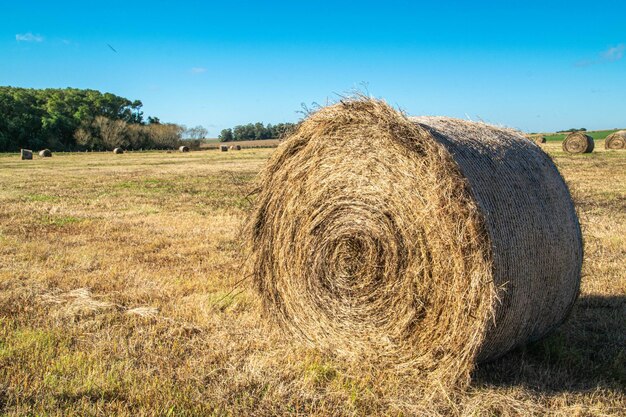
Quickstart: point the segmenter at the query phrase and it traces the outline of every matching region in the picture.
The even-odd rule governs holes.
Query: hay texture
[[[567,186],[548,156],[518,132],[483,124],[441,117],[408,118],[380,101],[354,98],[320,110],[303,122],[278,148],[259,177],[256,205],[247,227],[253,281],[268,315],[297,340],[330,351],[421,375],[420,380],[448,384],[467,381],[475,362],[491,360],[522,344],[541,338],[564,320],[579,292],[583,239]]]
[[[21,160],[32,160],[33,158],[33,154],[32,150],[22,149],[21,150],[20,154]]]
[[[114,148],[113,153],[116,154],[123,154],[124,152],[125,151],[121,148]]]
[[[626,149],[626,130],[624,130],[613,133],[605,138],[605,148],[611,150],[617,150]]]
[[[52,152],[48,149],[44,149],[39,152],[39,156],[42,157],[50,157],[52,156]]]
[[[228,150],[228,146],[226,145],[220,145],[220,151],[223,152],[227,152]]]
[[[565,152],[572,153],[591,153],[594,148],[594,141],[592,137],[582,132],[572,132],[567,135],[562,144],[562,148]]]
[[[179,152],[184,152],[182,153],[189,152],[189,147],[185,146],[180,146],[179,148]]]

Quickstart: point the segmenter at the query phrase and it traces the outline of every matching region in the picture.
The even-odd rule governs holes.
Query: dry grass
[[[581,294],[568,321],[547,339],[511,353],[475,371],[468,392],[453,394],[447,403],[430,410],[416,409],[412,389],[394,372],[364,368],[311,348],[290,345],[259,317],[260,305],[251,291],[236,283],[243,279],[236,232],[249,206],[244,190],[271,153],[271,149],[182,154],[128,153],[61,154],[25,163],[16,155],[0,156],[0,411],[8,415],[405,415],[417,414],[498,415],[621,415],[626,404],[626,277],[626,152],[606,151],[600,142],[592,154],[566,155],[555,142],[541,146],[553,157],[574,193],[587,245]]]

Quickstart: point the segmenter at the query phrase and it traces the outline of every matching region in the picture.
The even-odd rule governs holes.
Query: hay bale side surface
[[[626,149],[626,129],[621,131],[615,132],[608,136],[605,140],[605,149],[617,150]]]
[[[180,146],[179,148],[179,152],[189,152],[189,147],[185,146]]]
[[[21,160],[32,160],[33,158],[33,154],[32,150],[22,149],[21,148],[20,154]]]
[[[42,157],[50,157],[52,156],[52,152],[48,149],[44,149],[39,152],[39,156]]]
[[[524,343],[541,337],[564,320],[578,294],[582,258],[581,232],[568,189],[549,157],[517,132],[461,120],[428,117],[410,120],[378,100],[346,100],[313,114],[277,149],[260,175],[256,208],[250,217],[247,230],[253,280],[268,315],[297,340],[341,354],[420,375],[420,382],[451,385],[467,380],[475,362],[492,359]]]
[[[113,153],[116,154],[123,154],[124,152],[125,151],[121,148],[114,148]]]
[[[594,148],[594,141],[592,137],[584,133],[580,132],[572,132],[567,135],[562,144],[563,151],[570,153],[591,153]]]

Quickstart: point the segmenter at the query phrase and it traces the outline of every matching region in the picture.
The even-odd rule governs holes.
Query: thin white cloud
[[[599,58],[593,59],[582,59],[574,63],[573,65],[580,68],[587,67],[594,65],[618,61],[622,59],[626,53],[626,44],[620,43],[605,50],[599,53]]]
[[[42,36],[34,34],[30,32],[27,33],[20,34],[16,34],[15,39],[19,42],[43,42],[44,38]]]
[[[624,44],[618,44],[618,45],[610,47],[605,51],[602,53],[602,57],[606,60],[611,61],[616,61],[622,59],[626,50],[626,45]]]
[[[191,67],[191,72],[195,74],[199,74],[204,73],[208,70],[207,69],[203,67],[193,67],[192,69]]]

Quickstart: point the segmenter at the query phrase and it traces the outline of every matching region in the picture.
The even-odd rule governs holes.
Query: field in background
[[[250,204],[247,195],[250,182],[273,150],[252,149],[224,153],[212,151],[168,154],[164,152],[54,154],[52,158],[20,161],[16,154],[0,157],[0,415],[275,415],[296,414],[333,415],[412,414],[411,389],[392,374],[340,363],[332,355],[290,344],[264,322],[256,298],[246,286],[237,232]],[[582,292],[569,319],[550,337],[477,369],[468,392],[451,397],[446,413],[465,415],[543,415],[549,408],[555,415],[622,415],[626,402],[626,274],[626,151],[605,151],[601,140],[592,154],[573,156],[562,153],[558,142],[545,145],[571,187],[584,230],[585,252]]]
[[[603,140],[609,135],[621,129],[614,129],[612,130],[607,130],[591,131],[583,132],[589,135],[596,140]],[[568,133],[547,133],[543,134],[546,138],[547,141],[563,141]]]
[[[281,140],[277,139],[253,140],[243,141],[221,142],[217,139],[207,139],[201,146],[202,149],[217,149],[221,145],[225,145],[229,146],[234,145],[239,145],[245,148],[268,148],[277,147]]]

